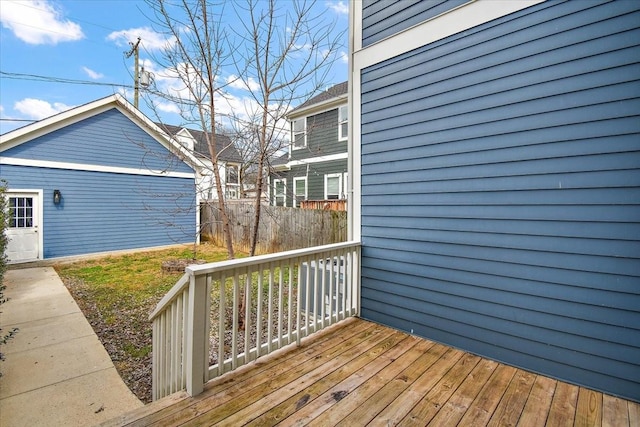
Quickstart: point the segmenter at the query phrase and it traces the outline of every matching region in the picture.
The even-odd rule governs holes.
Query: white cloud
[[[163,49],[173,42],[173,38],[168,39],[163,35],[148,27],[141,27],[139,28],[135,28],[113,32],[107,36],[107,40],[115,42],[118,47],[129,46],[129,43],[135,43],[140,36],[142,46],[149,51]]]
[[[51,3],[45,0],[35,0],[23,1],[3,0],[0,9],[0,21],[4,27],[10,29],[17,38],[29,44],[49,44],[54,45],[60,42],[81,40],[84,36],[80,25],[64,18],[62,12]]]
[[[83,66],[82,69],[90,78],[96,80],[100,79],[104,77],[104,75],[88,68],[89,67]]]
[[[340,59],[344,64],[348,64],[349,57],[348,56],[347,52],[343,51],[341,51],[340,54]]]
[[[155,105],[157,109],[161,111],[161,112],[168,113],[180,114],[180,110],[177,104],[168,102],[157,102]]]
[[[246,82],[237,76],[232,74],[226,79],[226,83],[232,88],[241,90],[245,90],[256,91],[260,89],[260,85],[254,78],[250,77]]]
[[[340,1],[336,2],[327,2],[327,6],[337,14],[341,14],[348,15],[349,11],[349,7],[347,3],[343,1]]]
[[[46,101],[32,98],[25,98],[25,99],[18,101],[14,104],[14,109],[29,118],[39,120],[67,110],[74,107],[57,102],[52,104]]]

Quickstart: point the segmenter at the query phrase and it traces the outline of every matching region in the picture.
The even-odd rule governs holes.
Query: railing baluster
[[[226,276],[223,272],[220,277],[219,286],[219,300],[218,323],[218,376],[225,372],[224,366],[225,354],[224,348],[226,327],[225,328],[226,314]]]
[[[258,269],[258,279],[257,302],[256,325],[256,353],[255,351],[256,358],[261,355],[262,331],[263,326],[262,323],[262,316],[263,294],[263,278],[264,272],[263,267],[261,264]]]
[[[284,263],[281,262],[279,265],[278,293],[278,348],[283,347],[283,343],[282,336],[283,338],[284,300],[283,290],[284,286]]]
[[[360,309],[359,298],[360,247],[356,241],[282,253],[228,261],[201,266],[189,266],[183,276],[161,301],[150,317],[153,321],[153,398],[157,399],[184,388],[192,395],[198,394],[208,379],[238,367],[295,341],[299,346],[303,337],[352,315],[357,315]],[[214,286],[218,287],[218,327],[210,325],[216,313],[210,312]],[[218,347],[210,350],[217,353],[218,363],[210,367],[209,355],[211,332],[217,336]],[[239,320],[244,315],[244,351],[240,352]],[[225,335],[231,327],[231,351],[227,353]],[[232,314],[232,320],[227,320],[227,310]],[[255,280],[257,295],[253,298]],[[244,303],[244,312],[238,308]],[[234,304],[230,310],[227,304]],[[252,315],[255,311],[255,325]]]
[[[329,291],[329,310],[331,310],[331,253],[329,253],[329,258],[322,259],[320,264],[317,269],[319,270],[322,278],[322,291],[318,294],[316,294],[316,298],[320,297],[320,319],[319,319],[321,327],[324,328],[324,320],[327,315],[327,291]],[[329,283],[327,283],[327,275],[329,275]]]
[[[159,354],[163,352],[164,349],[162,349],[158,342],[159,332],[158,327],[158,323],[156,319],[152,323],[152,367],[153,365],[152,374],[152,399],[155,400],[159,399],[160,394],[158,390],[159,385],[159,381],[158,376],[159,370],[157,369],[158,365],[158,358]]]
[[[289,263],[288,291],[287,318],[287,334],[288,338],[286,344],[290,344],[292,342],[293,332],[293,309],[294,305],[293,286],[294,278],[296,270],[296,264],[295,260],[291,260]],[[299,295],[299,287],[297,293]],[[299,270],[298,275],[299,277]]]
[[[183,315],[181,327],[182,333],[182,351],[179,357],[180,362],[182,366],[181,389],[186,389],[186,381],[188,373],[187,371],[186,356],[186,352],[188,336],[188,332],[187,332],[189,312],[188,308],[189,300],[189,290],[187,287],[182,294],[182,307]]]
[[[171,379],[169,374],[168,365],[168,360],[171,356],[170,352],[169,331],[168,327],[169,323],[168,318],[170,314],[170,306],[167,311],[163,315],[162,320],[163,332],[163,347],[166,348],[162,358],[161,365],[161,370],[163,374],[164,379],[163,394],[170,393],[170,383]]]
[[[238,368],[238,362],[237,358],[238,354],[238,331],[239,325],[238,321],[239,311],[239,270],[234,268],[233,277],[233,310],[232,333],[231,363],[232,369]]]
[[[267,352],[270,353],[272,352],[273,328],[273,298],[274,276],[274,263],[270,263],[269,266],[268,289],[268,312],[267,335]]]
[[[252,273],[248,266],[246,270],[245,285],[245,320],[244,325],[245,329],[244,360],[244,364],[247,364],[250,360],[250,340],[251,318],[251,297]]]

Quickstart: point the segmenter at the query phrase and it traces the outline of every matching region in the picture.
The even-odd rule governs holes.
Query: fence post
[[[206,337],[206,331],[205,322],[209,321],[208,312],[209,310],[206,275],[201,275],[197,276],[191,275],[189,289],[187,329],[186,333],[187,337],[186,360],[187,373],[186,384],[187,392],[191,397],[199,394],[203,391],[206,380],[205,375],[209,373],[205,371],[205,357],[208,358],[208,337]]]

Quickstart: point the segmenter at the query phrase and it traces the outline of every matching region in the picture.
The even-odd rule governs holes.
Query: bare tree
[[[203,130],[206,134],[218,202],[226,247],[230,258],[234,256],[232,237],[220,172],[216,166],[220,154],[216,148],[216,128],[221,126],[215,119],[222,119],[224,126],[234,128],[235,139],[246,144],[246,158],[255,175],[255,211],[251,232],[250,256],[255,254],[261,213],[261,196],[265,187],[265,176],[269,171],[270,159],[280,149],[288,128],[285,116],[292,106],[300,104],[325,87],[329,68],[337,58],[343,34],[335,32],[335,24],[315,7],[316,1],[239,0],[231,2],[233,10],[224,10],[225,2],[216,3],[205,0],[146,0],[154,14],[155,26],[171,41],[155,62],[180,84],[162,92],[149,90],[151,107],[156,95],[176,105],[185,123]],[[251,99],[243,111],[233,111],[223,117],[217,117],[216,104],[225,101],[225,85],[244,86]],[[238,23],[227,32],[222,17],[226,12],[235,13]]]
[[[216,3],[203,0],[147,0],[148,5],[155,15],[153,19],[156,29],[161,31],[171,40],[159,56],[153,59],[181,84],[166,91],[149,91],[153,96],[160,97],[171,102],[177,106],[184,121],[203,130],[206,140],[212,165],[211,172],[214,178],[218,207],[220,211],[228,258],[235,258],[230,224],[225,204],[225,197],[218,165],[219,154],[216,143],[216,94],[223,88],[219,86],[219,77],[222,68],[229,59],[229,53],[233,48],[225,34],[221,19],[224,12],[224,3]],[[150,104],[153,108],[153,100],[149,99]]]
[[[334,34],[334,23],[329,21],[314,8],[315,1],[279,2],[275,1],[247,0],[246,3],[234,3],[234,9],[243,27],[234,30],[236,38],[242,44],[242,49],[234,49],[233,54],[237,74],[248,90],[257,107],[249,116],[249,122],[245,125],[254,131],[255,144],[256,182],[255,212],[252,230],[250,255],[254,255],[257,242],[261,211],[261,199],[269,158],[279,150],[283,135],[288,129],[285,116],[293,104],[298,104],[309,98],[326,85],[327,74],[341,46],[342,34]]]

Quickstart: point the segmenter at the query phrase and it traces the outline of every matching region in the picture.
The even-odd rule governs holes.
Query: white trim
[[[289,161],[286,165],[288,167],[304,165],[332,161],[339,160],[343,160],[348,158],[348,154],[347,152],[341,153],[323,156],[316,157],[305,159]]]
[[[308,180],[306,176],[302,177],[294,177],[293,180],[293,191],[292,206],[294,207],[298,207],[297,198],[296,184],[300,181],[304,181],[305,185],[304,200],[308,200]]]
[[[174,178],[195,178],[195,172],[168,172],[160,170],[156,171],[145,169],[125,168],[117,166],[90,165],[82,163],[58,162],[47,160],[42,160],[22,159],[14,157],[0,157],[0,165],[23,166],[42,168],[72,170],[90,172],[98,172],[115,173],[131,175],[162,176],[166,176]]]
[[[348,169],[347,216],[347,225],[348,241],[361,241],[361,143],[360,127],[361,119],[360,103],[361,99],[360,68],[356,69],[354,63],[355,53],[362,49],[362,2],[350,1],[349,6],[350,27],[349,37],[348,84],[348,99],[349,109],[348,132],[350,137],[348,141]],[[356,119],[358,125],[356,129]]]
[[[15,264],[41,260],[44,259],[44,189],[30,189],[8,188],[5,193],[5,197],[11,197],[12,194],[20,195],[29,194],[36,194],[38,198],[37,220],[38,228],[38,256],[36,260],[31,260],[9,261],[8,264]]]
[[[168,172],[160,170],[156,171],[145,169],[137,169],[133,168],[86,164],[40,160],[16,158],[0,157],[0,164],[18,166],[36,167],[57,169],[95,172],[99,172],[134,175],[157,176],[162,176],[182,178],[195,178],[195,172]]]
[[[375,64],[461,32],[484,23],[535,5],[546,0],[520,0],[516,1],[494,0],[473,0],[456,8],[452,9],[410,28],[395,34],[364,48],[361,47],[362,33],[361,23],[362,11],[362,2],[356,2],[355,9],[359,9],[360,17],[360,26],[359,47],[355,42],[354,62],[358,64],[354,69],[362,69]]]

